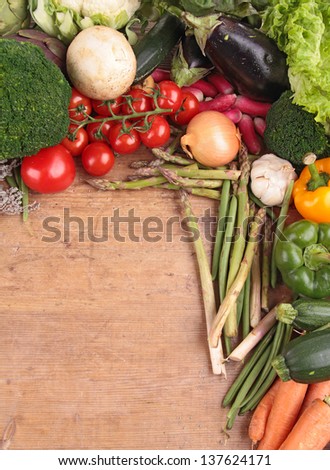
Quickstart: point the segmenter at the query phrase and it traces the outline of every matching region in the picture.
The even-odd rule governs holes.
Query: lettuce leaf
[[[330,134],[330,2],[326,0],[269,0],[269,6],[261,13],[262,23],[261,28],[265,33],[276,41],[279,48],[287,54],[288,71],[291,88],[293,92],[293,102],[301,106],[309,112],[315,115],[316,121],[323,124],[327,133]]]

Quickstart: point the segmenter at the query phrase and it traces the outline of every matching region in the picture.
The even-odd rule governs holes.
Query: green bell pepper
[[[330,297],[330,223],[318,223],[303,219],[288,225],[283,231],[276,245],[275,252],[275,262],[276,266],[280,272],[284,283],[295,293],[304,296],[317,299]]]

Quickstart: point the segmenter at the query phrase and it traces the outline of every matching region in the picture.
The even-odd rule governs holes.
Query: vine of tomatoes
[[[125,94],[113,100],[100,101],[91,99],[73,88],[68,110],[70,119],[70,124],[67,135],[59,145],[43,149],[32,157],[24,157],[22,164],[22,179],[29,188],[42,193],[61,191],[65,189],[73,182],[75,175],[75,160],[80,157],[82,168],[91,176],[104,176],[114,167],[116,155],[127,155],[136,152],[142,144],[148,148],[162,147],[169,141],[171,133],[170,123],[178,125],[186,125],[198,111],[198,100],[189,92],[183,92],[177,84],[170,80],[164,80],[156,84],[152,94],[138,87],[131,87]]]

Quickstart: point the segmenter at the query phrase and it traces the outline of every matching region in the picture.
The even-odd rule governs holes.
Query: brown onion
[[[201,112],[193,117],[189,123],[186,130],[186,134],[182,137],[180,142],[183,149],[187,154],[205,166],[216,167],[224,165],[234,160],[240,148],[241,140],[239,131],[233,122],[225,115],[217,111],[210,110]]]

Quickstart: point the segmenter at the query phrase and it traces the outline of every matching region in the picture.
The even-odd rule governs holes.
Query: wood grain
[[[86,176],[80,168],[74,185],[65,192],[53,195],[32,195],[40,204],[40,209],[30,214],[28,222],[24,224],[18,216],[1,216],[1,268],[0,417],[0,435],[3,448],[20,449],[250,449],[250,443],[247,437],[247,417],[239,417],[228,439],[222,432],[226,413],[221,407],[221,399],[240,367],[237,363],[228,366],[228,380],[212,374],[208,356],[203,308],[196,261],[192,244],[181,240],[185,234],[179,222],[172,224],[172,230],[166,231],[169,217],[179,217],[180,209],[177,192],[153,189],[108,192],[96,191],[84,182]],[[117,234],[111,221],[116,209],[125,217],[131,209],[140,220],[133,229],[137,240],[133,240],[127,224],[122,223]],[[203,215],[207,208],[215,215],[217,203],[194,196],[191,200],[196,215]],[[122,178],[126,173],[129,160],[141,158],[139,154],[132,157],[119,157],[111,177]],[[157,232],[149,233],[151,237],[160,236],[158,241],[147,241],[142,223],[150,216],[158,218]],[[48,227],[57,228],[58,241],[46,241],[56,235]],[[205,240],[209,257],[213,245]],[[108,224],[108,235],[101,223]],[[125,240],[118,241],[118,234]]]

